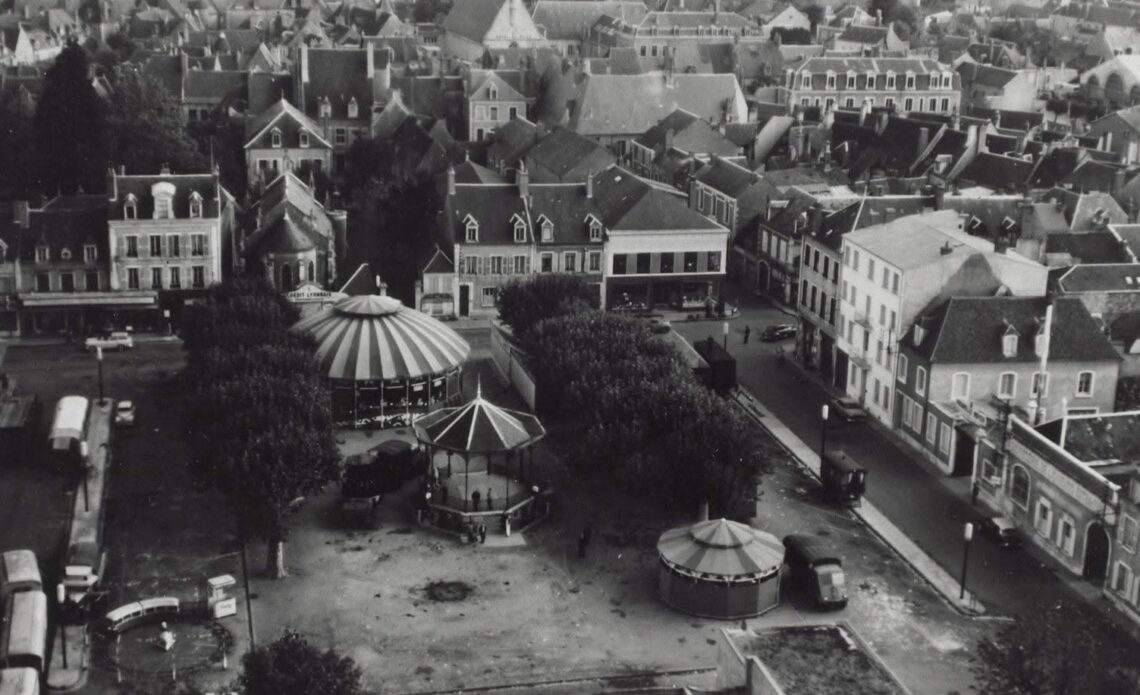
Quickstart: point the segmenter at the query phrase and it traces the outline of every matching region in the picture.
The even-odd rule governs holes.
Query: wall
[[[1046,392],[1041,404],[1046,408],[1047,420],[1060,415],[1063,399],[1068,399],[1067,408],[1098,408],[1099,413],[1113,412],[1118,368],[1117,363],[1052,362],[1047,365],[1048,381]],[[962,371],[970,374],[968,400],[988,403],[997,391],[1000,373],[1014,372],[1017,376],[1012,404],[1023,408],[1034,400],[1030,396],[1033,373],[1038,371],[1039,363],[1013,362],[1003,363],[957,365],[934,364],[928,377],[928,397],[935,401],[951,401],[953,375]],[[1078,373],[1085,370],[1094,371],[1093,394],[1089,397],[1076,397]]]
[[[511,344],[504,334],[502,327],[496,324],[491,332],[491,353],[495,364],[503,378],[507,380],[527,404],[531,411],[536,410],[536,399],[537,393],[534,379],[522,363],[522,359],[525,355]]]

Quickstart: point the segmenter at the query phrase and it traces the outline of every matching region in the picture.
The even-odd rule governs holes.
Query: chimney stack
[[[455,171],[453,167],[449,166],[447,170],[447,196],[454,196],[456,192],[456,188]]]
[[[586,180],[586,197],[588,200],[592,200],[594,196],[594,190],[593,173],[588,170]]]
[[[924,126],[919,128],[917,146],[915,156],[916,158],[922,155],[929,145],[930,133],[930,129]]]
[[[529,172],[526,170],[525,161],[520,161],[516,174],[516,180],[520,197],[524,199],[528,199],[529,193]]]

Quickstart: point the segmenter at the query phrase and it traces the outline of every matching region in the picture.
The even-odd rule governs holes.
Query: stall
[[[715,519],[672,529],[660,535],[657,547],[659,558],[659,588],[662,601],[673,608],[698,616],[719,619],[734,619],[758,615],[778,606],[780,573],[785,551],[780,540],[773,535],[727,519]]]
[[[323,372],[331,383],[334,417],[339,424],[356,427],[370,424],[382,426],[402,426],[434,406],[451,402],[461,396],[461,369],[470,352],[469,344],[449,327],[432,317],[404,306],[399,300],[386,296],[371,295],[349,297],[297,323],[294,330],[312,335],[318,344],[317,354]]]

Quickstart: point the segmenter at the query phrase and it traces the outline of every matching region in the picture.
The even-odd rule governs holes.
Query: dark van
[[[824,542],[819,538],[807,535],[793,534],[784,538],[783,543],[785,547],[785,562],[790,567],[792,582],[808,592],[820,609],[837,609],[846,607],[848,599],[845,576],[839,556],[829,550]]]

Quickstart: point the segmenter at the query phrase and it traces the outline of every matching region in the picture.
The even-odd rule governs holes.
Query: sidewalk
[[[958,610],[971,615],[983,615],[986,609],[969,590],[962,594],[959,582],[943,569],[873,505],[865,498],[861,506],[853,509],[854,513],[902,558],[909,564],[949,603]],[[785,447],[801,465],[819,477],[819,453],[807,445],[746,390],[741,388],[738,396],[747,411]]]

